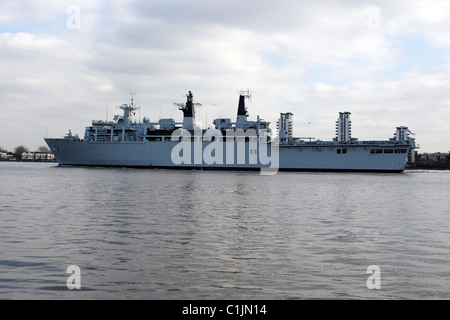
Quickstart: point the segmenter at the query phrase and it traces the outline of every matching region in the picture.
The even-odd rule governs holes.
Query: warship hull
[[[331,141],[325,141],[292,136],[293,128],[292,113],[281,113],[277,125],[278,136],[274,139],[271,134],[270,123],[261,119],[258,114],[256,121],[249,121],[245,100],[251,97],[249,93],[240,92],[236,121],[232,122],[230,118],[218,118],[213,121],[214,128],[202,129],[195,123],[195,107],[202,104],[194,103],[193,95],[190,90],[186,96],[186,103],[175,103],[183,113],[183,122],[177,122],[173,119],[161,119],[157,122],[152,122],[146,117],[137,123],[133,118],[137,109],[134,105],[132,93],[131,105],[124,104],[118,108],[123,109],[123,116],[115,115],[113,121],[94,120],[90,126],[86,127],[83,140],[70,131],[64,138],[46,138],[45,140],[59,165],[104,166],[181,169],[260,170],[262,174],[270,174],[282,170],[311,171],[355,171],[378,172],[403,172],[409,153],[415,145],[407,127],[398,127],[393,139],[379,141],[361,141],[351,136],[350,112],[340,112],[336,127],[336,137]]]
[[[408,146],[403,145],[391,146],[367,144],[347,145],[334,144],[293,146],[287,145],[278,145],[277,162],[273,161],[276,155],[272,154],[272,162],[262,166],[258,152],[253,152],[251,143],[245,142],[243,152],[245,159],[239,159],[238,146],[236,142],[231,150],[232,157],[227,156],[227,149],[224,142],[223,152],[208,162],[212,142],[202,142],[199,147],[192,146],[190,154],[183,162],[175,161],[173,151],[180,142],[174,141],[97,142],[59,138],[46,138],[46,142],[53,153],[59,165],[82,166],[105,166],[155,168],[185,169],[254,170],[271,167],[281,171],[335,171],[358,172],[403,172],[407,159]],[[268,142],[268,151],[272,146]]]

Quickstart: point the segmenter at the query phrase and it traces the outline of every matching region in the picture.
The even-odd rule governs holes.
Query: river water
[[[53,163],[0,162],[0,299],[269,299],[274,300],[297,299],[450,299],[450,171],[407,171],[401,174],[361,173],[322,173],[280,172],[273,176],[262,176],[257,172],[239,172],[109,168],[60,167]],[[67,267],[76,265],[80,272],[68,273]],[[69,289],[70,284],[78,284],[81,289]]]

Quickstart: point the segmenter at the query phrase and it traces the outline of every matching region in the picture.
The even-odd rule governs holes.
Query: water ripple
[[[448,299],[450,290],[450,223],[448,219],[448,198],[440,192],[450,188],[450,175],[446,173],[407,173],[398,175],[362,174],[280,173],[272,177],[261,177],[258,173],[152,170],[132,170],[93,168],[65,168],[47,164],[0,164],[5,184],[0,195],[0,237],[2,244],[0,255],[0,299],[97,299],[101,298],[198,299]],[[66,267],[77,264],[81,270],[82,290],[68,291]],[[381,270],[381,290],[369,290],[366,285],[369,265],[378,265]]]

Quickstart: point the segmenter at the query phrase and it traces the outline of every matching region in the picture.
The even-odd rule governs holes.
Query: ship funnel
[[[249,90],[245,91],[242,91],[242,89],[239,93],[239,100],[237,116],[237,122],[244,122],[247,120],[248,114],[247,109],[245,105],[245,99],[249,99],[251,98],[251,94]]]
[[[247,111],[245,105],[245,96],[241,95],[240,95],[239,100],[237,116],[248,116]]]

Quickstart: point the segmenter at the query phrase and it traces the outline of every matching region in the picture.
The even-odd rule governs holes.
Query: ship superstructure
[[[218,118],[213,121],[214,128],[206,129],[199,128],[195,121],[195,107],[201,105],[194,102],[194,95],[190,90],[186,95],[186,103],[175,103],[183,113],[183,122],[178,122],[171,118],[151,122],[148,117],[144,117],[142,122],[132,121],[137,109],[132,98],[131,103],[120,106],[124,114],[114,116],[113,121],[92,121],[92,125],[86,127],[83,140],[70,132],[63,138],[45,138],[59,165],[82,165],[163,168],[226,169],[242,170],[248,169],[297,170],[332,171],[369,171],[400,172],[404,170],[408,152],[415,148],[414,139],[410,137],[408,127],[398,127],[393,138],[383,141],[361,141],[351,136],[350,112],[340,112],[336,125],[336,137],[330,141],[322,141],[311,138],[293,137],[293,113],[281,113],[277,125],[278,136],[272,136],[269,122],[265,121],[258,116],[256,121],[249,121],[246,101],[252,95],[240,91],[236,120],[229,118]]]

